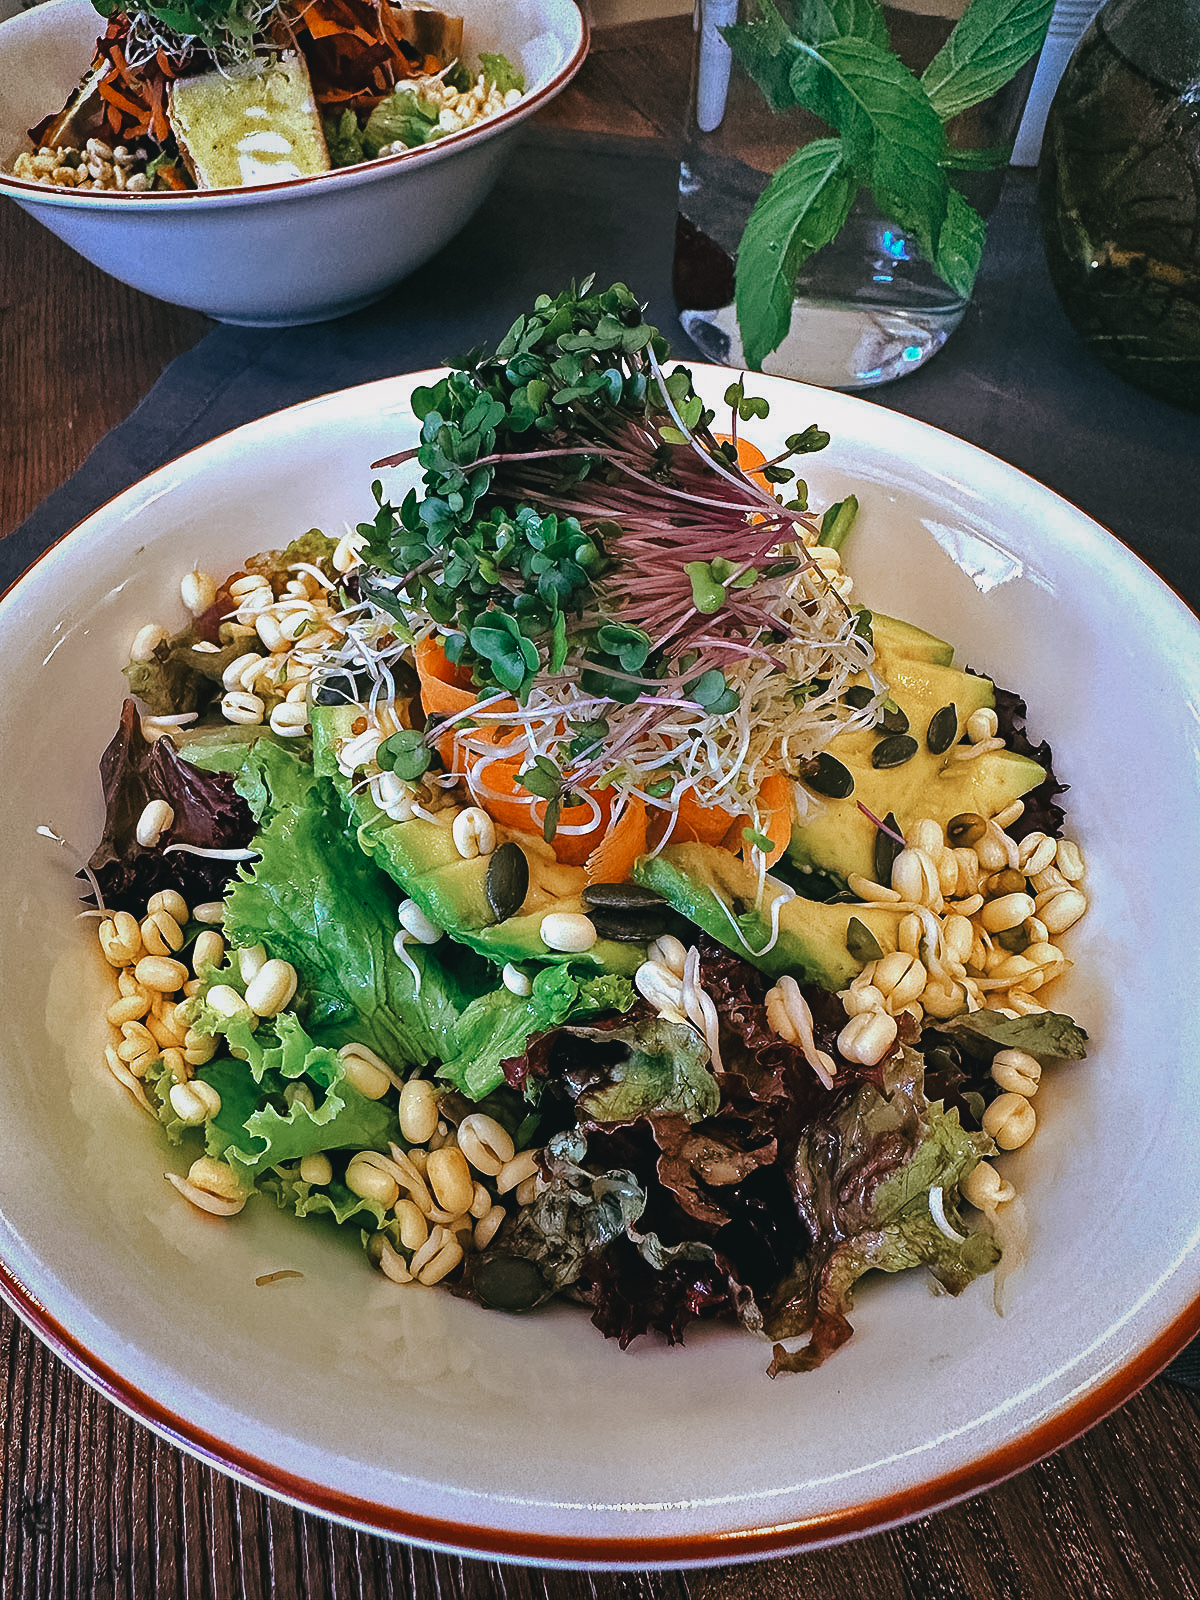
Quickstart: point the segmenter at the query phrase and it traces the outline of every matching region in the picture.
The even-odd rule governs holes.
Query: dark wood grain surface
[[[90,1597],[94,1600],[223,1600],[227,1597],[418,1597],[422,1600],[532,1600],[894,1600],[1185,1600],[1200,1596],[1200,1395],[1159,1378],[1080,1439],[1022,1474],[958,1506],[845,1546],[724,1570],[646,1573],[544,1571],[447,1556],[357,1533],[268,1499],[179,1452],[106,1402],[0,1306],[0,1598]],[[156,303],[102,276],[7,203],[0,203],[0,533],[6,533],[84,460],[92,446],[144,396],[167,363],[202,337],[211,324],[193,313]],[[602,33],[580,79],[544,116],[556,126],[649,139],[676,137],[691,21],[677,18]]]

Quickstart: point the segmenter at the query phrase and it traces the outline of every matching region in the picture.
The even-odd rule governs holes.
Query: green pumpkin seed
[[[851,917],[847,923],[846,947],[850,955],[862,964],[881,959],[883,955],[883,950],[874,934],[858,917]]]
[[[582,896],[584,906],[600,938],[630,943],[645,942],[673,930],[677,919],[665,897],[646,886],[634,883],[597,883],[585,887]]]
[[[524,1257],[498,1255],[479,1259],[472,1275],[472,1287],[480,1303],[486,1308],[514,1312],[529,1310],[549,1298],[552,1292],[536,1262]]]
[[[906,734],[910,727],[908,715],[893,701],[889,700],[884,702],[876,726],[886,734]]]
[[[891,835],[900,835],[901,831],[894,813],[889,812],[884,819],[884,827],[877,830],[874,847],[874,877],[876,882],[885,886],[890,886],[892,869],[897,857],[905,847],[900,838]]]
[[[583,891],[582,898],[586,907],[617,911],[638,910],[650,907],[663,907],[666,903],[665,897],[650,887],[633,882],[611,883],[601,883],[589,884]]]
[[[952,848],[970,847],[977,843],[987,831],[987,823],[984,817],[976,813],[960,813],[950,818],[946,826],[947,841]]]
[[[873,768],[882,770],[901,766],[913,758],[919,749],[917,740],[907,733],[896,733],[882,738],[874,747],[871,758]]]
[[[850,796],[854,789],[854,777],[847,767],[827,752],[822,752],[809,761],[802,764],[796,774],[805,784],[816,792],[829,798],[842,799]]]
[[[516,914],[528,893],[529,883],[529,862],[520,846],[511,840],[499,846],[489,857],[485,883],[485,894],[497,921],[501,922]]]
[[[926,735],[926,746],[932,754],[939,755],[946,752],[956,740],[958,732],[958,716],[956,707],[952,702],[938,709],[931,718]]]
[[[1026,922],[1017,927],[1003,930],[993,936],[998,944],[1008,952],[1012,954],[1022,954],[1033,941]]]
[[[843,692],[842,699],[845,704],[852,709],[864,709],[874,698],[875,692],[867,683],[866,684],[852,685]]]

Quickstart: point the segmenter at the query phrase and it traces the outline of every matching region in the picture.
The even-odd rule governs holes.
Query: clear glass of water
[[[774,111],[720,30],[762,19],[758,0],[697,0],[696,38],[690,107],[680,171],[679,204],[673,275],[675,297],[683,327],[706,358],[718,364],[746,365],[735,297],[735,266],[745,224],[772,174],[801,146],[830,136],[832,128],[802,108]],[[913,236],[876,209],[869,187],[862,187],[837,235],[807,259],[795,277],[790,324],[782,341],[762,362],[763,371],[848,391],[869,388],[916,370],[939,350],[963,319],[969,298],[938,275]],[[950,182],[983,219],[994,208],[1036,66],[1036,53],[992,94],[944,122],[947,151],[989,151],[992,165],[948,169]],[[946,43],[969,0],[897,0],[880,8],[893,52],[918,76]],[[778,0],[777,12],[789,22],[803,0]]]

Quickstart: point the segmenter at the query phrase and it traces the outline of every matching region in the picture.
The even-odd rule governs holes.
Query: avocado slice
[[[420,818],[394,822],[375,805],[367,788],[358,788],[339,770],[336,754],[337,742],[352,736],[352,724],[362,713],[361,706],[311,706],[314,766],[319,773],[332,779],[356,830],[359,845],[450,938],[501,964],[529,962],[583,966],[630,977],[645,958],[646,944],[600,939],[588,951],[565,953],[551,949],[541,938],[540,924],[549,911],[587,914],[580,896],[566,897],[534,914],[516,914],[498,921],[486,891],[490,856],[460,857],[449,828]]]
[[[771,942],[771,902],[778,894],[788,892],[782,884],[768,877],[762,904],[758,906],[758,875],[738,857],[720,847],[695,843],[669,845],[657,855],[641,857],[635,868],[636,879],[664,895],[678,912],[773,978],[790,972],[800,982],[813,982],[833,991],[846,987],[866,962],[852,953],[847,940],[857,943],[851,923],[856,920],[884,954],[896,949],[900,913],[888,906],[821,903],[796,897],[784,904],[778,918],[778,937]]]
[[[843,880],[853,873],[874,879],[877,829],[866,812],[882,820],[892,813],[902,833],[923,817],[932,818],[942,826],[962,811],[992,817],[1043,781],[1046,772],[1037,762],[1007,749],[990,751],[963,762],[952,753],[964,735],[967,720],[974,711],[994,706],[994,686],[990,680],[934,660],[934,638],[883,617],[873,617],[877,672],[888,681],[891,697],[907,717],[916,751],[900,765],[876,768],[871,761],[881,736],[873,729],[840,734],[831,741],[827,752],[847,769],[853,780],[853,791],[840,799],[821,794],[804,784],[809,801],[808,813],[793,828],[788,854],[795,866],[823,871]],[[930,750],[926,740],[934,714],[953,705],[956,717],[951,743],[939,753]]]
[[[871,630],[877,654],[893,658],[928,662],[936,665],[949,666],[953,663],[954,649],[953,645],[907,621],[878,612],[871,611]]]

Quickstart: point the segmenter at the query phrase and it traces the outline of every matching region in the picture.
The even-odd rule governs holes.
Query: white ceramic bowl
[[[574,0],[463,0],[453,9],[464,17],[464,57],[473,61],[481,51],[501,51],[522,68],[528,89],[519,103],[485,122],[404,154],[313,177],[250,188],[147,195],[58,190],[0,173],[0,190],[103,271],[161,300],[187,306],[222,321],[259,326],[281,326],[325,320],[357,309],[379,297],[429,259],[467,223],[498,177],[521,123],[560,92],[582,64],[588,45],[587,27]],[[26,129],[64,104],[90,63],[103,22],[88,0],[48,0],[0,25],[0,165],[7,167],[27,144]]]
[[[1076,965],[1055,996],[1091,1033],[1090,1059],[1046,1074],[1035,1141],[1003,1162],[1027,1207],[1028,1259],[1009,1279],[1006,1315],[997,1315],[987,1278],[956,1299],[934,1296],[922,1276],[874,1277],[857,1293],[854,1339],[816,1373],[768,1380],[768,1347],[739,1331],[701,1326],[680,1350],[641,1340],[624,1354],[570,1306],[518,1319],[386,1281],[367,1267],[356,1244],[256,1204],[231,1223],[201,1216],[179,1200],[162,1176],[184,1164],[106,1071],[101,1010],[111,982],[94,948],[93,924],[74,921],[73,863],[35,831],[47,823],[90,851],[103,816],[95,764],[117,723],[127,643],[146,620],[178,620],[177,580],[196,562],[219,573],[315,524],[335,533],[372,512],[370,463],[412,439],[411,379],[393,379],[318,400],[238,430],[165,468],[100,511],[45,556],[0,603],[0,743],[1,991],[0,1286],[22,1316],[77,1370],[135,1415],[187,1449],[276,1495],[362,1527],[469,1552],[548,1562],[629,1565],[709,1563],[790,1550],[883,1527],[980,1489],[1059,1446],[1127,1397],[1200,1329],[1200,991],[1192,929],[1200,890],[1200,630],[1193,615],[1131,554],[1072,506],[974,447],[849,396],[751,377],[773,410],[752,432],[765,446],[817,420],[834,439],[805,469],[822,499],[856,491],[863,508],[848,551],[864,598],[962,643],[960,658],[1021,690],[1070,790],[1070,830],[1086,851],[1091,910],[1070,941]],[[719,409],[729,371],[695,368],[702,390]],[[304,1274],[262,1289],[255,1277],[284,1267]]]

